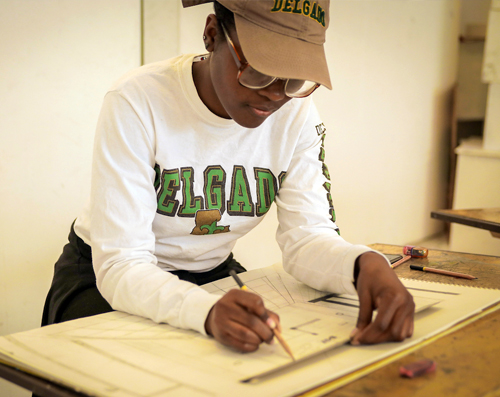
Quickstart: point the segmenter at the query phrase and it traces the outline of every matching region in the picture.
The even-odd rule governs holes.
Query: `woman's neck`
[[[193,80],[198,94],[201,100],[210,111],[221,118],[231,119],[220,102],[213,86],[210,73],[210,55],[204,59],[199,61],[193,62],[192,67]]]

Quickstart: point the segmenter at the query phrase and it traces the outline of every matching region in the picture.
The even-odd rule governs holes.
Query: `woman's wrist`
[[[364,268],[368,266],[372,267],[383,264],[386,265],[386,261],[378,252],[368,251],[358,256],[355,261],[353,272],[353,276],[354,280],[353,283],[355,288],[357,289],[357,283],[360,273]]]

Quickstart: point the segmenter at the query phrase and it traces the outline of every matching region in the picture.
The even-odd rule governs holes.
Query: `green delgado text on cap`
[[[314,81],[331,89],[331,83],[324,48],[326,33],[329,23],[329,0],[218,0],[218,2],[234,13],[237,34],[244,56],[252,67],[264,74],[281,78],[290,78]],[[213,0],[181,0],[184,7],[213,2]]]

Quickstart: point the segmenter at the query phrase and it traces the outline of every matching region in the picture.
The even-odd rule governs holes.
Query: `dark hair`
[[[223,23],[227,30],[231,30],[235,29],[234,13],[222,5],[218,1],[214,1],[214,10],[216,17],[218,21],[219,31],[222,32],[221,23]]]

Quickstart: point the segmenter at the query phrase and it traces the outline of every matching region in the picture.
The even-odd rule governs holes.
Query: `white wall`
[[[461,0],[460,36],[465,39],[460,43],[457,85],[456,112],[457,121],[472,120],[484,120],[486,111],[486,106],[488,89],[488,85],[483,82],[482,76],[484,48],[484,37],[488,20],[488,17],[491,0]],[[482,40],[478,38],[482,36]]]
[[[332,3],[332,26],[328,34],[328,61],[333,74],[333,91],[321,91],[316,99],[329,131],[327,138],[327,160],[333,179],[332,188],[339,226],[344,237],[350,241],[367,244],[377,242],[405,244],[426,238],[442,229],[442,224],[430,219],[431,210],[444,207],[447,178],[447,159],[451,93],[456,77],[458,41],[459,2],[451,0],[425,1],[365,1],[336,1]]]
[[[485,26],[486,25],[491,4],[491,0],[460,0],[461,8],[460,31],[460,35],[465,35],[468,30],[468,26],[471,27]]]
[[[453,209],[494,208],[500,207],[500,174],[500,28],[500,0],[481,0],[486,5],[490,5],[490,11],[484,7],[477,7],[482,10],[482,25],[487,23],[486,34],[486,43],[484,47],[484,56],[476,61],[474,67],[482,66],[482,72],[474,70],[485,84],[487,91],[487,99],[485,109],[480,117],[484,119],[483,139],[476,137],[465,140],[456,148],[457,160],[457,168],[453,201]],[[500,256],[500,239],[493,237],[489,231],[453,223],[450,227],[450,236],[449,243],[450,249],[458,251]],[[475,98],[464,95],[464,102]],[[470,64],[468,69],[473,70]]]
[[[140,64],[140,0],[0,0],[0,249],[0,335],[39,327],[43,303],[52,278],[53,266],[65,243],[71,222],[76,218],[89,193],[91,150],[96,120],[104,93],[111,82],[126,71]],[[16,396],[19,389],[0,382],[0,396]]]
[[[142,54],[143,52],[142,61],[144,64],[171,58],[179,54],[180,50],[179,32],[180,20],[179,16],[182,5],[180,1],[150,0],[142,0],[143,14],[143,19]]]

